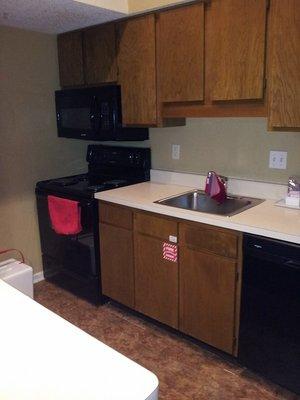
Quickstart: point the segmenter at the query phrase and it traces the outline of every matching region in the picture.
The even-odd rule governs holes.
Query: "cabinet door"
[[[134,308],[134,277],[133,254],[133,235],[132,231],[119,227],[102,223],[100,223],[100,245],[101,267],[101,277],[103,294],[129,307]]]
[[[299,0],[288,0],[284,1],[276,0],[272,0],[271,4],[270,27],[270,38],[271,48],[269,54],[269,68],[270,80],[269,103],[269,127],[277,129],[291,128],[300,130],[300,5]]]
[[[137,233],[135,235],[135,309],[140,312],[174,328],[178,328],[178,263],[165,260],[163,257],[163,240]]]
[[[184,246],[180,248],[180,308],[179,329],[183,332],[188,334],[204,342],[231,354],[233,353],[234,337],[235,313],[236,275],[236,261],[211,254],[207,254]]]
[[[91,84],[108,83],[117,81],[116,45],[115,32],[115,24],[105,24],[85,31],[83,35],[84,43],[84,63],[86,83]]]
[[[213,29],[210,52],[211,60],[210,72],[211,78],[211,101],[251,100],[263,99],[264,95],[265,46],[267,0],[213,0],[210,7],[211,22]]]
[[[84,84],[83,62],[82,39],[82,34],[81,30],[76,32],[70,32],[59,35],[57,39],[58,51],[59,70],[60,78],[60,83],[62,87],[66,87],[79,86]]]
[[[140,125],[153,126],[157,124],[156,103],[156,78],[155,33],[155,18],[153,14],[127,20],[118,24],[118,44],[117,49],[118,55],[119,83],[121,84],[123,125]]]
[[[165,102],[177,102],[202,101],[204,97],[203,83],[204,71],[204,5],[201,3],[169,10],[157,14],[157,56],[159,84],[159,93],[160,101]]]

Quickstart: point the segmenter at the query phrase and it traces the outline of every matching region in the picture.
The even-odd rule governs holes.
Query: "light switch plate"
[[[181,159],[180,158],[180,145],[176,144],[172,144],[172,159],[177,160]]]
[[[287,152],[283,151],[270,151],[269,164],[269,168],[276,169],[286,169],[287,167]]]

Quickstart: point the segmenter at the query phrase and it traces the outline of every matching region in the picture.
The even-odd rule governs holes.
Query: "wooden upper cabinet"
[[[119,82],[121,86],[123,125],[136,125],[155,126],[157,122],[156,101],[156,58],[155,35],[155,16],[152,14],[126,20],[117,24],[118,37],[117,54],[119,73]]]
[[[62,87],[66,87],[79,86],[84,84],[83,59],[82,37],[82,33],[80,30],[75,32],[70,32],[58,35],[57,41],[58,47],[58,59],[59,63],[60,83]]]
[[[156,30],[157,34],[157,58],[159,99],[163,102],[177,102],[200,101],[204,99],[204,26],[204,3],[199,3],[183,7],[172,9],[158,13],[157,18]]]
[[[270,32],[269,39],[270,45],[268,69],[270,81],[269,94],[269,127],[272,129],[300,129],[300,5],[299,0],[287,0],[283,1],[277,0],[272,0],[271,4],[270,23]]]
[[[264,97],[265,46],[266,40],[266,24],[267,0],[212,0],[210,7],[211,40],[209,52],[211,61],[209,74],[211,79],[211,101],[220,101],[258,100]]]
[[[84,64],[85,76],[87,84],[94,84],[116,82],[117,80],[116,44],[115,31],[115,24],[105,24],[85,31],[83,32]]]

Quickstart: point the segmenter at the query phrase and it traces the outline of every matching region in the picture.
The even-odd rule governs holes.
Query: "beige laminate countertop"
[[[230,217],[219,216],[162,205],[153,202],[161,199],[189,191],[196,188],[191,187],[151,182],[137,184],[94,194],[96,199],[118,204],[160,214],[166,215],[178,218],[207,224],[231,229],[295,243],[300,244],[300,210],[291,209],[275,206],[275,200],[267,200],[257,206]]]
[[[0,399],[5,400],[134,400],[158,400],[158,378],[152,373],[70,323],[44,307],[0,279],[0,317],[1,325],[0,334],[1,352],[0,375]]]

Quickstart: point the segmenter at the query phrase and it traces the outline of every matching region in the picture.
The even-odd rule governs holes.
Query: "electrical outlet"
[[[180,158],[180,145],[174,144],[172,146],[172,159],[177,160],[181,159]]]
[[[270,151],[269,164],[269,168],[276,169],[286,169],[287,167],[287,152],[283,151]]]

